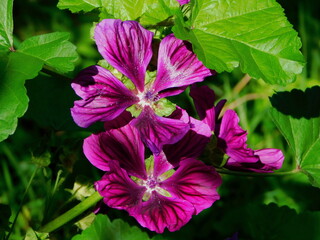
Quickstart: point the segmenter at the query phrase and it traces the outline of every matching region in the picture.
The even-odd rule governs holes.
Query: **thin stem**
[[[299,169],[295,169],[290,171],[282,172],[261,173],[253,172],[247,172],[233,171],[225,169],[216,169],[217,172],[221,174],[234,175],[238,176],[251,177],[276,177],[292,175],[299,173],[302,171]]]
[[[251,77],[247,74],[244,75],[244,76],[237,84],[234,88],[233,91],[233,95],[235,95],[239,94],[242,89],[248,84],[251,79]]]
[[[29,181],[26,189],[24,193],[21,201],[20,204],[18,211],[16,214],[9,232],[6,238],[6,240],[8,240],[12,232],[18,217],[23,205],[24,200],[27,194],[33,180],[39,167],[37,166],[34,171]]]
[[[93,206],[102,199],[102,198],[97,191],[95,193],[68,211],[58,217],[45,225],[39,229],[39,232],[42,232],[49,233],[54,231],[68,222],[80,215],[91,207]]]

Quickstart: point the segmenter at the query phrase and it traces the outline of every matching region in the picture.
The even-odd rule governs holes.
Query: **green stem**
[[[93,206],[102,199],[102,198],[97,191],[95,193],[68,211],[58,217],[45,225],[39,229],[39,232],[42,232],[49,233],[57,229],[81,214],[88,209]]]
[[[24,200],[27,194],[33,180],[35,176],[38,169],[38,167],[36,167],[29,181],[26,189],[22,197],[22,199],[19,206],[18,212],[17,212],[12,224],[12,225],[8,234],[6,238],[6,240],[8,240],[12,232],[18,217],[23,205]]]
[[[221,174],[234,175],[238,176],[253,177],[275,177],[292,175],[297,173],[301,172],[300,169],[295,169],[290,171],[282,172],[261,173],[253,172],[247,172],[233,171],[225,169],[216,169],[217,172]]]

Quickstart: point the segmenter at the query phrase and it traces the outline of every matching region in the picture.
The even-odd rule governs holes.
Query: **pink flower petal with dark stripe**
[[[172,144],[178,141],[188,132],[189,128],[189,124],[181,120],[166,118],[157,116],[150,107],[145,107],[139,117],[129,122],[138,129],[141,135],[141,139],[146,143],[153,153],[159,154],[161,150],[163,145],[168,144]]]
[[[181,40],[176,38],[172,34],[167,36],[161,41],[159,49],[158,62],[158,70],[156,78],[153,84],[152,88],[155,92],[159,92],[159,97],[164,97],[174,95],[170,93],[170,89],[176,90],[174,89],[180,87],[189,85],[193,83],[202,81],[206,77],[212,75],[209,69],[208,69],[198,60],[196,55],[192,52],[190,43]],[[164,94],[161,95],[161,91],[166,90]]]
[[[93,134],[85,139],[83,147],[84,153],[88,159],[93,165],[102,170],[106,171],[110,171],[109,163],[111,160],[115,160],[119,162],[120,166],[127,171],[130,175],[144,179],[146,179],[146,174],[144,160],[144,149],[145,149],[138,132],[134,127],[129,124],[121,128],[108,131],[97,134]]]
[[[92,66],[82,71],[73,81],[72,86],[75,91],[83,100],[75,101],[74,106],[71,111],[74,120],[80,127],[87,127],[97,121],[107,121],[112,120],[121,114],[125,109],[139,101],[139,99],[120,81],[116,78],[107,70],[98,66]]]
[[[169,192],[175,197],[181,199],[187,200],[188,202],[192,203],[195,208],[195,214],[197,214],[203,210],[211,206],[214,202],[220,198],[216,190],[220,186],[222,181],[220,176],[214,169],[213,167],[207,166],[202,162],[194,159],[186,159],[181,161],[178,170],[169,178],[159,185]]]
[[[125,209],[131,206],[135,206],[142,201],[142,198],[146,189],[145,187],[137,185],[128,175],[126,171],[120,167],[118,161],[109,161],[110,171],[105,174],[100,181],[95,182],[95,188],[103,198],[104,196],[104,202],[110,207],[120,209]]]
[[[191,218],[194,212],[194,208],[192,204],[187,201],[181,199],[175,198],[171,198],[163,196],[154,191],[151,196],[149,200],[140,204],[135,207],[128,208],[127,210],[131,216],[135,217],[141,226],[146,227],[152,231],[159,233],[163,233],[163,232],[166,227],[170,231],[177,231],[188,222]]]
[[[98,24],[95,29],[95,33],[94,37],[99,51],[106,61],[119,71],[129,78],[134,84],[138,90],[142,92],[144,89],[146,69],[152,57],[152,51],[151,44],[153,36],[153,33],[143,28],[138,22],[132,21],[122,21],[118,19],[105,19]]]

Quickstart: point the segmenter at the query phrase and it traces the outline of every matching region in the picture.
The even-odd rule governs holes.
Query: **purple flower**
[[[92,135],[84,140],[84,153],[92,164],[98,168],[106,172],[102,179],[96,182],[95,186],[97,190],[103,198],[103,200],[109,207],[126,210],[132,216],[143,226],[158,233],[162,233],[166,227],[170,231],[174,231],[178,230],[190,220],[192,216],[211,206],[219,197],[216,189],[221,183],[221,178],[215,171],[213,167],[208,166],[194,158],[183,158],[177,156],[175,167],[169,162],[163,152],[150,156],[146,161],[144,155],[145,149],[138,130],[129,124],[123,127]]]
[[[157,76],[146,81],[146,70],[152,56],[151,42],[153,37],[153,33],[145,29],[138,23],[134,21],[124,21],[112,19],[105,19],[96,26],[94,37],[99,51],[105,60],[133,83],[134,87],[130,89],[107,70],[99,66],[92,66],[85,69],[74,79],[72,86],[75,91],[82,99],[75,102],[71,112],[75,122],[82,127],[87,127],[97,121],[109,121],[117,118],[129,107],[133,105],[142,113],[130,123],[138,129],[144,142],[155,152],[160,152],[162,145],[176,143],[189,129],[188,125],[180,120],[157,116],[154,111],[162,107],[158,101],[162,98],[181,93],[190,84],[202,81],[206,76],[210,76],[211,72],[198,60],[195,54],[191,51],[188,43],[174,37],[172,33],[162,40],[159,47]]]
[[[190,2],[190,0],[176,0],[178,1],[180,5],[182,5],[186,4]]]
[[[217,147],[230,157],[224,167],[232,170],[236,170],[260,172],[269,172],[281,168],[284,158],[283,153],[278,149],[269,149],[253,150],[247,147],[247,132],[242,129],[239,125],[239,118],[235,111],[231,110],[227,110],[220,121],[218,118],[220,112],[225,102],[225,100],[219,102],[215,108],[214,104],[215,94],[209,87],[205,86],[200,87],[192,86],[190,94],[194,101],[200,119],[210,127],[217,139]]]

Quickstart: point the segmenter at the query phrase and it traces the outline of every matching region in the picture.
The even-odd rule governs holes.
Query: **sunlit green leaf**
[[[77,59],[76,47],[72,43],[68,41],[70,34],[61,32],[55,32],[53,33],[45,34],[37,36],[32,37],[24,41],[19,47],[17,51],[33,57],[38,59],[42,61],[47,65],[52,67],[60,72],[66,72],[70,71],[74,69],[74,63]]]
[[[99,240],[106,240],[104,239],[113,240],[149,240],[147,233],[143,232],[137,227],[130,227],[129,224],[125,223],[123,220],[117,219],[111,222],[107,215],[103,215],[99,214],[95,219],[92,225],[86,229],[79,235],[74,236],[71,240],[86,240],[90,239]]]
[[[0,79],[0,141],[6,139],[9,135],[13,134],[16,128],[17,124],[17,118],[21,117],[26,112],[28,104],[28,99],[24,85],[26,79],[31,79],[35,77],[41,69],[43,65],[42,61],[36,58],[17,52],[12,52],[6,58],[8,63],[0,66],[0,70],[2,75]]]
[[[219,72],[226,71],[231,71],[236,67],[240,66],[241,70],[246,73],[255,78],[261,78],[268,83],[275,84],[284,84],[295,81],[295,75],[301,73],[303,66],[303,57],[299,50],[301,46],[301,43],[296,32],[286,18],[280,5],[274,0],[236,0],[232,1],[216,0],[199,0],[193,2],[194,6],[192,12],[191,19],[186,23],[181,19],[175,22],[180,26],[174,28],[176,36],[182,39],[188,39],[193,43],[193,47],[199,58],[206,66]]]
[[[61,72],[69,71],[73,69],[75,60],[77,59],[77,55],[75,51],[75,46],[68,41],[69,34],[65,33],[51,33],[29,38],[21,44],[17,51],[6,54],[2,54],[0,57],[0,69],[1,73],[0,82],[0,141],[4,140],[15,131],[17,124],[17,118],[23,116],[27,109],[29,100],[24,86],[25,80],[35,78],[45,63],[46,64]]]
[[[82,11],[87,12],[92,11],[92,10],[101,6],[101,0],[60,0],[57,6],[58,8],[63,9],[68,9],[72,12],[78,12]]]
[[[107,1],[102,1],[102,15],[100,15],[101,20],[102,19],[107,18],[112,18],[124,20],[135,20],[142,15],[145,10],[146,5],[146,0],[124,0],[119,3],[119,1],[115,0],[109,0]]]
[[[314,186],[320,187],[320,107],[320,86],[315,86],[304,91],[295,89],[290,92],[280,92],[274,95],[270,99],[273,107],[271,111],[271,115],[274,121],[290,145],[294,152],[297,163],[308,176]]]
[[[143,16],[141,17],[140,22],[145,25],[153,25],[157,24],[161,22],[171,20],[168,18],[172,17],[179,8],[179,4],[177,0],[161,0],[157,2],[152,0],[147,0],[147,8]]]
[[[10,47],[14,46],[13,45],[13,38],[12,34],[13,30],[13,19],[12,14],[13,0],[1,0],[0,3],[0,51],[6,50],[8,51]]]

